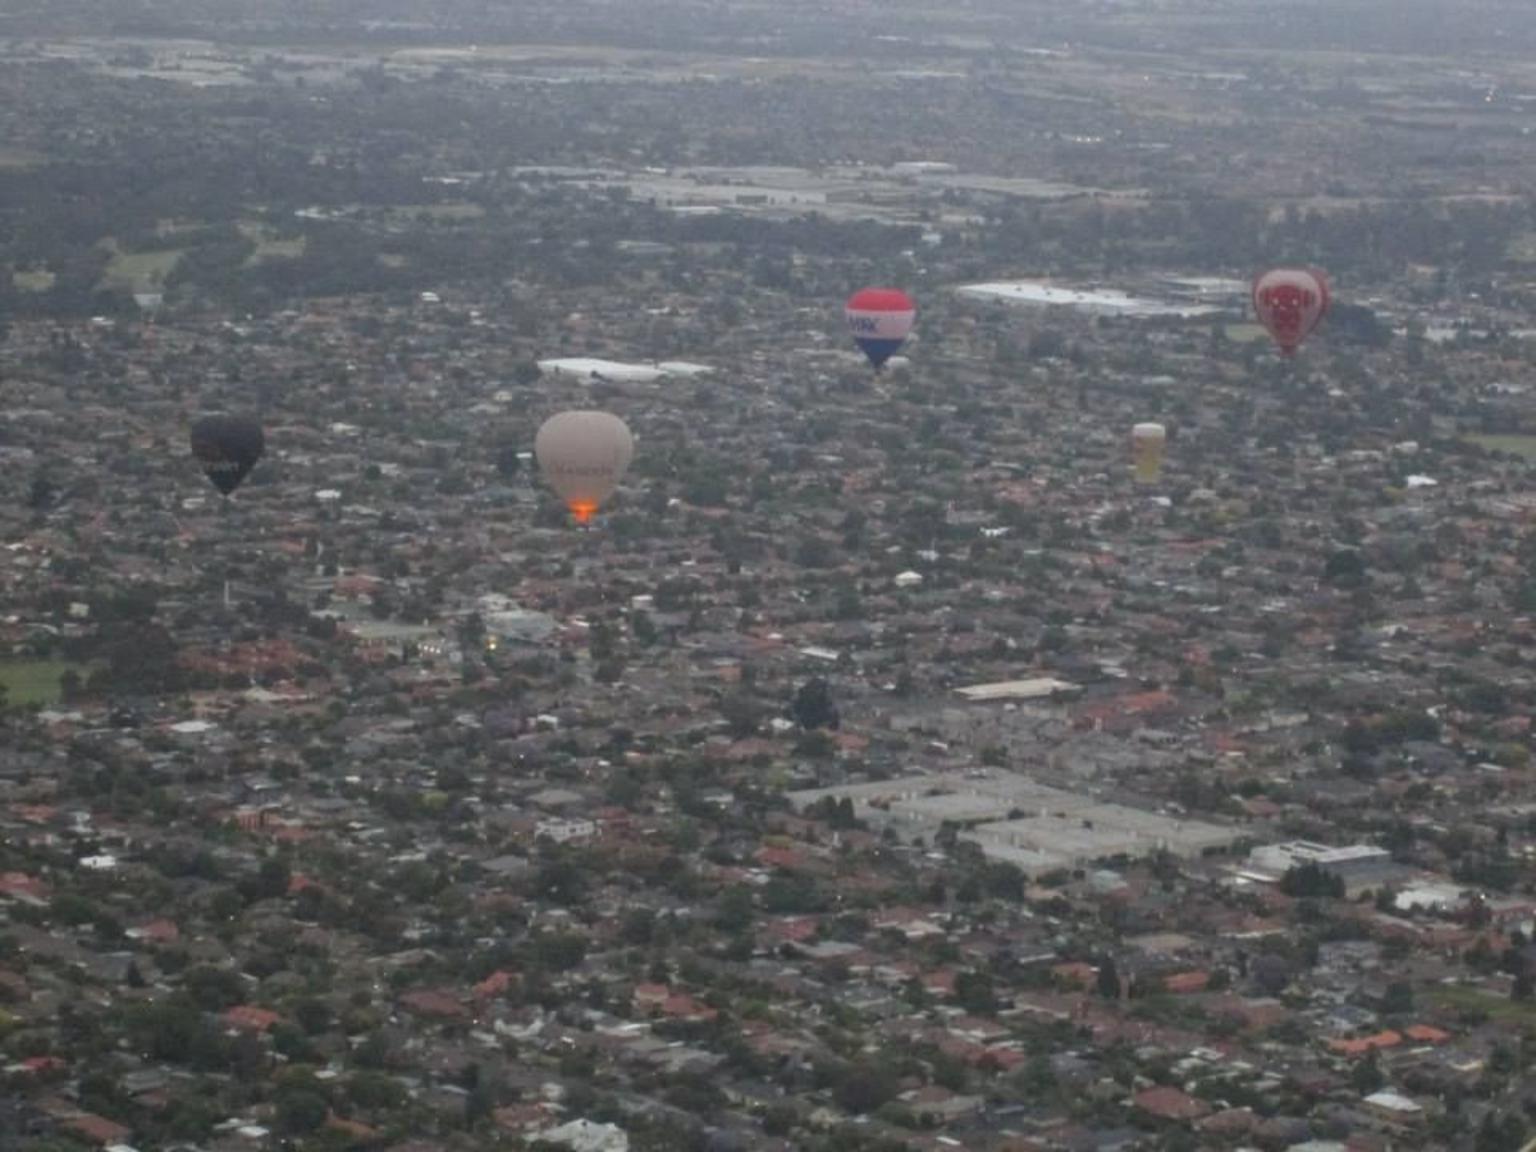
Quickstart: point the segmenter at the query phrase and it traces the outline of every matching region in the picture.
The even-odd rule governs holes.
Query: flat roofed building
[[[1043,785],[1026,776],[999,769],[940,774],[795,792],[788,799],[801,812],[828,798],[851,801],[859,818],[876,827],[892,828],[904,837],[933,837],[944,825],[968,827],[960,837],[977,845],[989,858],[1013,863],[1032,876],[1119,855],[1142,856],[1161,850],[1186,858],[1230,847],[1246,833],[1244,829],[1183,819],[1116,804],[1102,803],[1090,796]]]
[[[1078,685],[1048,677],[1035,678],[982,684],[959,688],[956,692],[970,702],[986,702],[1004,700],[1037,700],[1063,694],[1077,693]]]
[[[1347,878],[1349,873],[1376,866],[1391,859],[1387,850],[1371,845],[1357,845],[1334,848],[1306,841],[1294,841],[1286,843],[1264,846],[1256,849],[1250,854],[1249,865],[1253,870],[1278,876],[1295,867],[1310,863]]]

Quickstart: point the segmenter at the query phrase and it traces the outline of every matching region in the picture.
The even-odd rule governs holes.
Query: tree
[[[466,1074],[464,1086],[467,1092],[464,1102],[464,1127],[472,1131],[482,1126],[492,1117],[497,1100],[491,1080],[480,1064],[471,1065]]]
[[[655,643],[658,638],[658,631],[653,619],[650,614],[644,611],[636,611],[631,618],[631,632],[636,642],[642,646],[649,646]]]
[[[80,698],[84,683],[83,679],[76,669],[68,668],[60,677],[59,683],[62,701],[67,704],[75,702]],[[4,707],[4,686],[0,684],[0,707]]]
[[[35,512],[43,512],[53,505],[58,493],[58,486],[44,471],[40,470],[34,474],[30,485],[27,503],[29,508]]]
[[[285,861],[277,857],[272,857],[262,862],[255,876],[248,879],[241,884],[242,894],[251,904],[262,900],[280,898],[287,895],[291,882],[291,869]]]
[[[1366,565],[1360,553],[1353,549],[1341,549],[1330,553],[1326,561],[1323,578],[1328,583],[1339,588],[1360,588],[1367,582],[1368,576]]]
[[[323,1034],[330,1029],[333,1019],[333,1014],[329,1005],[321,999],[307,998],[295,1004],[293,1011],[295,1021],[307,1034],[313,1036]]]
[[[324,1124],[329,1110],[325,1098],[315,1091],[302,1088],[280,1090],[276,1100],[276,1116],[278,1129],[287,1135],[305,1135],[316,1131]]]
[[[733,885],[722,893],[717,904],[714,922],[722,931],[733,934],[743,932],[752,925],[754,914],[752,890],[744,885]]]
[[[900,1089],[900,1083],[895,1069],[882,1062],[863,1061],[844,1069],[833,1090],[834,1100],[850,1115],[866,1115],[874,1112],[895,1097]]]
[[[541,966],[554,972],[565,972],[579,967],[585,958],[589,945],[586,937],[576,932],[548,932],[536,937],[534,943],[535,953]]]
[[[1280,880],[1281,891],[1294,898],[1342,898],[1345,894],[1345,885],[1342,877],[1332,873],[1313,861],[1308,861],[1287,870]]]
[[[1368,1096],[1382,1089],[1385,1082],[1385,1078],[1380,1068],[1374,1051],[1354,1066],[1351,1075],[1352,1085],[1361,1096]]]
[[[460,621],[458,628],[458,638],[461,649],[466,653],[479,652],[483,649],[488,631],[483,618],[478,612],[471,612]]]
[[[1474,1146],[1476,1152],[1519,1152],[1525,1140],[1526,1126],[1519,1116],[1512,1113],[1500,1114],[1490,1110],[1485,1116],[1478,1130]]]
[[[513,479],[517,477],[521,470],[522,463],[520,458],[518,444],[503,444],[497,450],[495,465],[498,474],[504,479]]]
[[[957,974],[955,981],[955,998],[957,1003],[970,1014],[981,1016],[992,1015],[998,1008],[992,977],[980,972],[967,971]]]
[[[1404,981],[1395,981],[1388,984],[1383,997],[1382,1010],[1389,1015],[1405,1015],[1414,1011],[1414,998],[1411,985]]]
[[[203,965],[187,971],[184,982],[187,992],[203,1010],[212,1012],[221,1011],[241,1003],[245,997],[245,985],[239,974],[231,970]]]
[[[1106,956],[1099,963],[1096,984],[1098,993],[1102,998],[1117,1000],[1121,997],[1121,980],[1116,966],[1112,958]]]
[[[748,692],[737,690],[727,695],[721,703],[721,713],[727,724],[728,730],[733,738],[744,739],[755,735],[758,730],[759,710],[757,703]]]
[[[792,715],[801,728],[808,731],[824,728],[837,728],[841,720],[828,683],[824,678],[817,677],[808,681],[797,691],[791,706]]]

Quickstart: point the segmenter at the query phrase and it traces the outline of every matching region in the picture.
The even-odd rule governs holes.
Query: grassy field
[[[270,260],[285,259],[296,259],[303,256],[306,250],[307,240],[303,235],[293,239],[282,239],[271,229],[259,223],[242,222],[239,226],[241,232],[256,245],[256,249],[246,261],[247,267]]]
[[[1269,339],[1268,333],[1258,324],[1244,323],[1228,324],[1225,329],[1227,338],[1234,343],[1250,343]]]
[[[34,167],[42,163],[45,158],[37,153],[26,150],[0,146],[0,169],[18,169]]]
[[[1524,263],[1536,263],[1536,232],[1526,232],[1511,241],[1508,255],[1511,260]]]
[[[12,274],[12,282],[17,291],[33,293],[40,293],[49,291],[55,283],[55,277],[52,272],[45,270],[32,270],[28,271],[17,271]]]
[[[1437,1006],[1454,1012],[1482,1012],[1492,1021],[1536,1026],[1536,1002],[1519,1002],[1474,986],[1458,985],[1438,985],[1425,992],[1425,998]]]
[[[1536,436],[1520,435],[1469,435],[1462,438],[1467,442],[1478,445],[1488,450],[1515,455],[1529,461],[1536,461]]]
[[[113,240],[107,240],[106,245],[111,257],[100,284],[101,288],[131,291],[144,291],[161,288],[166,277],[179,261],[183,253],[182,249],[167,249],[137,253],[123,252]]]
[[[439,222],[465,222],[482,218],[485,214],[483,208],[476,204],[461,202],[450,202],[426,205],[397,206],[387,210],[391,215],[411,222],[419,215],[425,215]]]
[[[0,682],[7,690],[6,701],[11,706],[25,706],[31,704],[52,705],[60,701],[60,679],[67,670],[74,669],[83,679],[90,673],[87,667],[60,660],[0,660]]]

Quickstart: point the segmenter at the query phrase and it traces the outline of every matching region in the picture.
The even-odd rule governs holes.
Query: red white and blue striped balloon
[[[877,370],[898,351],[913,327],[916,311],[915,304],[909,295],[899,290],[878,288],[866,288],[854,294],[846,303],[845,314],[850,331],[855,341]]]

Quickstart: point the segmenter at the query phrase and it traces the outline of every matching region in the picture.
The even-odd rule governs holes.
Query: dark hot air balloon
[[[192,426],[190,436],[192,454],[198,460],[210,481],[226,498],[242,484],[264,452],[264,434],[261,426],[254,418],[224,414],[211,414],[200,418]]]

